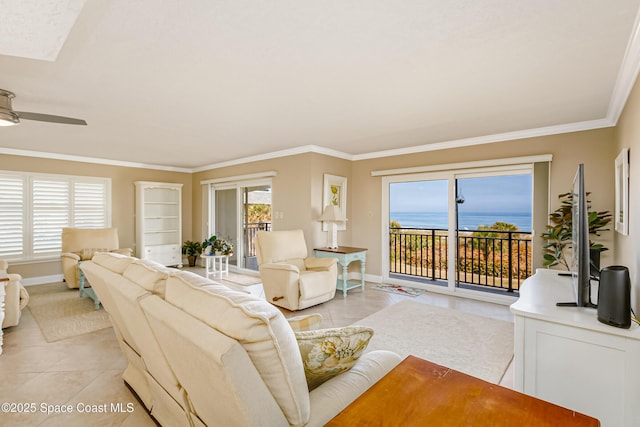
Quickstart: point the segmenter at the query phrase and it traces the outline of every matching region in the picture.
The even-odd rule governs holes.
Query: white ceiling
[[[189,170],[230,163],[242,159],[311,150],[356,159],[614,125],[638,72],[640,53],[637,17],[640,0],[404,0],[273,0],[269,1],[157,0],[93,0],[86,2],[54,62],[0,54],[0,88],[15,92],[14,109],[81,118],[88,122],[88,127],[25,121],[17,126],[0,128],[0,152],[68,158],[73,156]],[[15,1],[0,1],[0,17],[24,13]],[[33,19],[33,35],[43,29],[42,19]],[[73,11],[79,1],[61,1]],[[31,37],[23,27],[18,39]]]

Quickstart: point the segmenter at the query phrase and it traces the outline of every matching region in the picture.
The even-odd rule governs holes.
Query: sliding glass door
[[[383,235],[383,281],[411,286],[447,290],[451,292],[487,292],[505,295],[516,295],[520,283],[531,274],[533,249],[531,243],[533,186],[531,166],[416,174],[385,177],[383,188],[385,223]]]
[[[231,268],[237,270],[258,270],[255,253],[254,238],[258,230],[271,230],[271,179],[252,181],[226,182],[222,184],[210,184],[208,192],[209,205],[208,206],[207,220],[208,237],[212,235],[225,239],[234,245],[234,253],[229,260]]]

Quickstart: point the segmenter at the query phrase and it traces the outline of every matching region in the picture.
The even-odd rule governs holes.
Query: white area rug
[[[52,284],[29,287],[30,297],[28,307],[41,330],[47,342],[52,342],[110,327],[112,326],[107,313],[104,309],[95,310],[94,302],[88,298],[79,298],[79,289],[69,289],[63,284]]]
[[[353,324],[372,327],[375,332],[366,351],[382,349],[391,350],[399,354],[404,358],[410,354],[493,383],[499,383],[513,357],[514,339],[514,323],[492,319],[455,310],[411,301],[401,301]]]

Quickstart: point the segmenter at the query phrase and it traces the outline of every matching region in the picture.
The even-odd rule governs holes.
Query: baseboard
[[[28,278],[24,278],[20,281],[24,286],[28,286],[44,284],[50,283],[59,282],[63,281],[63,274],[58,274],[54,275],[41,276]]]

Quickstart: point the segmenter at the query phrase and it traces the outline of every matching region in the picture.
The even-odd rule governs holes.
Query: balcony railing
[[[247,237],[247,241],[248,245],[247,250],[247,254],[246,256],[250,257],[255,256],[255,249],[254,240],[257,232],[261,230],[267,231],[271,231],[271,222],[257,222],[255,223],[249,223],[245,225],[245,230]]]
[[[497,288],[510,292],[518,290],[521,282],[531,275],[531,233],[519,231],[485,230],[458,230],[457,249],[456,279],[459,285],[473,285],[485,288]],[[443,229],[403,228],[391,227],[389,237],[390,273],[437,281],[446,281],[448,277],[448,231]]]

